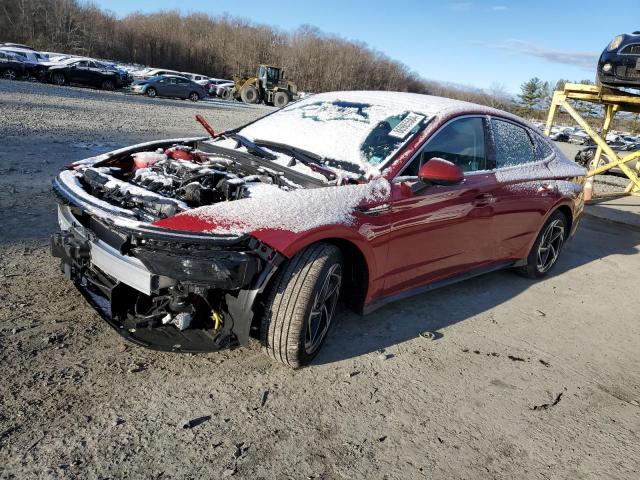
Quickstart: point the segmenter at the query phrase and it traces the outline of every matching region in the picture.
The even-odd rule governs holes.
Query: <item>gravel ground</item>
[[[502,271],[387,306],[365,318],[341,311],[320,355],[312,366],[295,372],[270,361],[257,346],[208,355],[159,353],[124,344],[62,276],[48,252],[46,236],[55,229],[53,200],[47,189],[52,175],[67,162],[132,142],[199,132],[191,117],[200,110],[218,128],[234,126],[264,113],[264,109],[225,109],[176,101],[149,101],[89,90],[0,82],[0,225],[0,478],[126,479],[131,478],[372,479],[461,478],[488,479],[638,479],[640,474],[640,331],[635,304],[612,287],[625,281],[628,286],[640,281],[640,232],[586,218],[550,278],[536,283]],[[438,332],[436,341],[419,336],[424,330]]]

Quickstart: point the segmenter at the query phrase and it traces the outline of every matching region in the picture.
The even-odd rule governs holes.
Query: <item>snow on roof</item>
[[[413,112],[422,115],[428,119],[460,112],[479,112],[488,114],[495,113],[509,117],[507,113],[471,103],[440,97],[412,93],[373,91],[347,91],[317,94],[294,103],[242,129],[240,133],[253,140],[268,140],[294,146],[325,157],[349,162],[357,165],[367,172],[371,171],[372,166],[368,162],[361,148],[367,138],[379,123],[394,116],[409,112]],[[374,166],[381,168],[394,152],[390,152],[385,160]]]

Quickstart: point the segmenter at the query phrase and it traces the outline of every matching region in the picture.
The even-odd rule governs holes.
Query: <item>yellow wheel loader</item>
[[[263,103],[281,108],[285,106],[290,102],[298,99],[298,93],[296,84],[285,79],[284,71],[277,67],[266,65],[260,65],[257,70],[256,75],[252,77],[234,77],[235,86],[231,89],[231,96],[236,99],[250,104]]]

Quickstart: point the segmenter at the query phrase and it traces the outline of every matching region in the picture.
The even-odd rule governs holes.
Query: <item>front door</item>
[[[496,179],[490,169],[488,156],[487,118],[479,116],[470,116],[452,120],[430,138],[421,152],[400,174],[392,184],[392,224],[385,291],[385,295],[394,295],[423,285],[490,264],[495,234],[493,226],[493,208]],[[423,185],[417,178],[419,167],[431,158],[442,158],[460,166],[466,174],[462,183],[455,185]]]

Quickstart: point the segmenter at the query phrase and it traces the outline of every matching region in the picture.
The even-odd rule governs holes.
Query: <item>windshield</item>
[[[426,124],[430,118],[426,115],[414,112],[401,103],[385,104],[357,102],[312,97],[293,104],[242,129],[240,133],[252,140],[265,140],[289,145],[315,154],[323,158],[347,162],[355,165],[365,172],[382,166]]]

